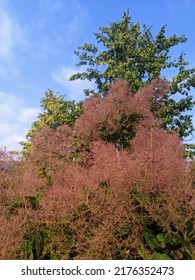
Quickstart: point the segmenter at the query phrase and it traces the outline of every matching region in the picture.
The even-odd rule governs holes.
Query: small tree
[[[23,146],[23,155],[27,156],[31,143],[32,137],[44,127],[48,126],[54,129],[61,125],[66,124],[72,127],[77,119],[83,111],[82,106],[82,102],[80,102],[76,104],[75,101],[68,101],[64,99],[64,96],[59,95],[51,90],[49,90],[45,93],[45,97],[41,99],[41,106],[43,109],[43,113],[38,114],[38,120],[33,123],[26,136],[27,140],[27,141],[21,143]]]

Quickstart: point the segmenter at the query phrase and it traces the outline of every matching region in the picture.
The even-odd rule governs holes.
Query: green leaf
[[[29,260],[34,260],[34,255],[32,249],[29,256]]]
[[[151,259],[154,260],[173,260],[166,254],[161,254],[156,252],[155,251],[152,255]]]
[[[162,242],[166,242],[166,238],[165,234],[160,233],[159,235],[158,233],[156,237],[158,241]]]
[[[145,239],[147,244],[151,249],[155,249],[158,245],[158,241],[154,235],[153,235],[151,231],[147,230],[148,231],[145,231],[143,235]]]

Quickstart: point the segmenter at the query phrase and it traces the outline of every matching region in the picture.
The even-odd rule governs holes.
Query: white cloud
[[[0,135],[8,135],[10,133],[11,127],[9,124],[4,123],[0,123]]]
[[[13,15],[11,3],[7,0],[0,0],[0,80],[7,80],[11,78],[18,78],[20,73],[18,65],[17,57],[17,50],[26,46],[27,41],[23,26],[22,26],[17,18]]]
[[[10,94],[4,92],[0,92],[0,147],[6,146],[7,150],[21,150],[21,145],[17,144],[21,141],[25,140],[25,136],[32,123],[35,121],[40,111],[39,109],[26,107],[22,100]]]
[[[24,129],[19,124],[15,123],[10,123],[6,122],[8,123],[0,123],[0,147],[6,147],[7,151],[14,150],[21,150],[21,145],[18,143],[21,141],[25,140],[25,138]]]
[[[14,58],[14,50],[18,45],[23,44],[24,40],[22,29],[18,21],[10,16],[7,11],[6,11],[2,9],[0,11],[0,39],[1,37],[0,46],[0,58],[5,61],[8,61]]]
[[[20,144],[18,143],[24,141],[25,139],[25,137],[16,133],[7,133],[5,137],[3,139],[4,143],[3,141],[3,145],[0,146],[1,147],[5,147],[7,152],[12,151],[21,151],[21,147],[22,148]],[[12,126],[11,128],[13,129]]]
[[[94,87],[94,85],[91,81],[91,83],[86,80],[81,80],[69,81],[70,76],[78,72],[78,69],[75,68],[71,67],[60,66],[59,68],[55,70],[52,74],[52,78],[58,83],[64,86],[67,92],[67,96],[72,100],[74,100],[79,101],[84,99],[85,97],[85,95],[83,91],[85,89],[93,89]],[[80,72],[82,72],[82,69],[80,69],[79,68]]]
[[[0,92],[0,120],[6,120],[11,118],[17,114],[18,110],[21,106],[22,101],[14,96],[13,95],[2,92]]]
[[[35,108],[24,108],[20,110],[19,114],[17,119],[19,119],[17,120],[23,123],[26,123],[33,122],[38,115],[40,111],[39,109]]]

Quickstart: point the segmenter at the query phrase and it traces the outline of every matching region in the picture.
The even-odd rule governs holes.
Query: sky
[[[0,147],[6,147],[7,151],[14,150],[22,150],[19,142],[25,140],[26,133],[41,112],[40,101],[48,88],[66,96],[67,100],[74,100],[79,101],[84,99],[83,88],[94,87],[86,81],[69,81],[70,75],[81,70],[75,66],[78,60],[74,52],[77,48],[85,43],[96,43],[94,32],[98,32],[98,28],[109,26],[109,21],[114,22],[120,20],[124,12],[128,9],[133,22],[152,27],[152,34],[157,34],[162,26],[167,24],[166,35],[170,36],[174,34],[179,36],[184,34],[188,39],[187,43],[179,45],[172,51],[173,58],[178,56],[184,51],[190,68],[195,67],[195,0],[100,0],[96,1],[86,0],[0,0]],[[171,78],[172,72],[166,72],[167,78]],[[193,115],[193,121],[195,125],[195,109]]]

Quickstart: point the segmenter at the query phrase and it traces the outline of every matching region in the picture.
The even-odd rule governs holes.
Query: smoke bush
[[[0,171],[1,226],[0,239],[1,246],[0,257],[6,259],[12,258],[16,259],[194,259],[194,210],[193,206],[194,192],[192,181],[193,167],[191,172],[187,171],[187,164],[185,160],[183,146],[176,134],[165,131],[156,116],[164,109],[162,101],[168,86],[160,77],[134,95],[124,80],[118,80],[112,85],[109,92],[104,98],[94,97],[87,99],[84,103],[84,112],[77,120],[74,128],[64,125],[54,128],[45,127],[33,137],[29,158],[14,164],[6,171]]]

